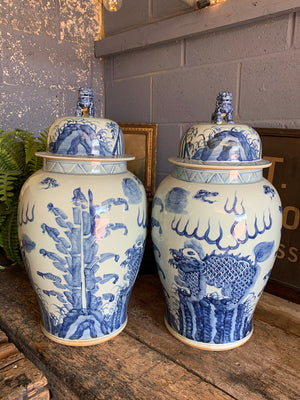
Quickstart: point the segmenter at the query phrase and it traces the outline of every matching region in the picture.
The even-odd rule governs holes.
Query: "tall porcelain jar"
[[[213,350],[222,350],[234,348],[246,342],[253,332],[252,322],[254,310],[269,276],[274,263],[280,240],[282,216],[281,202],[275,189],[262,175],[262,169],[271,166],[270,162],[261,158],[261,142],[258,133],[250,127],[232,123],[231,92],[221,92],[218,97],[216,110],[212,117],[215,123],[195,125],[188,130],[182,140],[178,156],[168,160],[174,165],[173,172],[161,182],[154,199],[152,214],[152,236],[160,279],[164,290],[167,307],[165,322],[168,329],[174,336],[185,343],[202,349]]]
[[[96,344],[109,339],[121,332],[125,326],[127,319],[127,307],[130,295],[143,255],[146,233],[146,195],[143,185],[131,172],[127,171],[126,162],[135,158],[124,155],[124,144],[122,131],[116,123],[110,120],[80,115],[80,108],[86,105],[79,102],[79,116],[58,118],[52,125],[49,131],[47,152],[37,154],[44,159],[44,167],[29,178],[22,188],[18,212],[20,245],[23,259],[38,299],[42,315],[42,330],[47,337],[62,344],[78,346]],[[82,96],[82,102],[88,101]]]

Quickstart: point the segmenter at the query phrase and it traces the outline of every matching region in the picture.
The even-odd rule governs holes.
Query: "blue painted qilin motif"
[[[99,253],[99,246],[96,239],[103,239],[110,235],[113,231],[121,229],[126,236],[129,229],[122,223],[110,223],[103,227],[102,216],[113,206],[123,206],[125,211],[129,208],[127,200],[119,198],[106,200],[100,205],[94,205],[92,190],[88,191],[87,198],[80,188],[76,188],[73,192],[72,204],[73,221],[70,221],[64,211],[52,203],[48,203],[48,211],[54,216],[57,228],[49,226],[45,222],[41,226],[42,232],[48,235],[55,245],[56,252],[42,248],[38,251],[45,257],[51,260],[53,265],[60,274],[38,271],[39,276],[52,282],[54,289],[42,290],[43,294],[49,297],[55,297],[61,305],[55,312],[49,311],[41,300],[45,329],[53,335],[71,340],[96,338],[113,332],[122,326],[126,319],[126,311],[130,293],[128,288],[129,284],[135,279],[143,252],[144,242],[139,238],[133,246],[125,252],[126,259],[121,263],[121,267],[129,267],[124,276],[114,273],[100,273],[102,264],[112,258],[116,263],[120,257],[117,253]],[[23,251],[28,252],[32,250],[34,245],[30,239],[23,236]],[[107,291],[104,286],[109,283]]]
[[[259,269],[259,264],[269,258],[273,250],[274,242],[262,242],[254,247],[254,263],[250,258],[228,253],[224,254],[216,254],[214,250],[211,254],[204,254],[201,245],[193,240],[185,241],[184,248],[178,250],[170,249],[171,257],[169,263],[179,271],[175,279],[179,301],[176,314],[168,312],[167,316],[169,324],[182,335],[192,340],[202,342],[219,344],[239,340],[247,336],[252,331],[252,318],[255,306],[256,296],[250,292]],[[213,290],[208,292],[209,288]]]

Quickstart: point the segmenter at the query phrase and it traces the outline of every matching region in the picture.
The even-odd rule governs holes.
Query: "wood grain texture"
[[[300,364],[297,355],[300,343],[300,339],[264,322],[256,320],[254,333],[249,342],[237,349],[224,352],[210,352],[196,349],[179,342],[167,332],[163,320],[165,307],[160,284],[156,275],[138,276],[129,305],[128,325],[122,333],[110,341],[90,347],[69,347],[51,341],[42,334],[40,328],[40,315],[35,297],[25,273],[16,267],[0,272],[0,327],[5,330],[9,337],[45,374],[55,399],[126,399],[197,400],[201,399],[210,400],[248,399],[255,400],[269,399],[276,400],[296,399],[300,391],[299,380]]]
[[[300,337],[300,305],[268,293],[263,293],[255,312],[255,317],[274,326],[278,327],[287,332]]]
[[[23,358],[15,363],[4,368],[0,372],[1,377],[0,382],[0,400],[23,399],[50,399],[49,390],[45,386],[47,385],[47,381],[44,375],[27,359]]]
[[[126,330],[137,338],[143,338],[148,345],[169,356],[173,360],[208,382],[216,386],[236,399],[245,399],[294,400],[299,397],[300,389],[299,375],[300,371],[300,362],[299,358],[300,338],[259,320],[254,320],[254,333],[250,340],[241,347],[226,352],[212,352],[194,349],[174,339],[170,339],[170,335],[163,326],[163,316],[161,300],[162,296],[161,289],[157,284],[155,277],[145,277],[136,282],[135,295],[132,299],[131,306],[132,310]]]
[[[47,380],[41,371],[20,352],[13,343],[8,342],[8,339],[4,332],[0,330],[0,400],[19,400],[23,399],[32,400],[47,400],[51,397],[47,385]]]

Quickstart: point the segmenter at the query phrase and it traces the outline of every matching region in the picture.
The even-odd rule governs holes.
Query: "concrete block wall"
[[[117,13],[113,13],[109,12],[104,9],[105,31],[108,36],[128,29],[129,28],[140,26],[153,22],[165,19],[187,12],[191,12],[191,8],[181,0],[123,0],[123,4]]]
[[[94,41],[99,31],[99,24],[98,17],[99,13],[97,0],[87,2],[82,0],[74,1],[69,0],[51,1],[32,0],[28,3],[21,0],[0,0],[0,129],[7,130],[15,128],[21,128],[37,134],[47,128],[58,117],[65,115],[74,115],[79,87],[84,86],[90,86],[94,87],[96,108],[98,115],[102,112],[104,104],[103,97],[103,61],[94,57]]]
[[[112,56],[105,59],[106,105],[106,116],[117,121],[158,123],[158,146],[157,179],[158,184],[172,169],[166,158],[177,154],[181,135],[194,123],[208,121],[214,108],[216,95],[221,90],[228,89],[232,91],[235,121],[258,127],[289,128],[300,128],[300,13],[291,13],[223,30],[165,44]],[[159,11],[163,2],[154,0],[148,15],[148,22],[152,18],[156,9],[156,18],[163,18]],[[123,30],[132,25],[132,21],[123,20]],[[120,18],[116,15],[108,18],[110,24],[113,18]],[[146,7],[149,2],[140,0]]]

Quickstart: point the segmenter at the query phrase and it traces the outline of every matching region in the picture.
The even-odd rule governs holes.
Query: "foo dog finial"
[[[216,106],[215,110],[212,115],[212,122],[214,122],[218,124],[222,124],[224,122],[232,124],[235,122],[232,119],[233,109],[231,104],[232,100],[232,93],[228,91],[223,91],[218,94],[216,101]]]
[[[82,87],[81,89],[80,87],[78,98],[76,112],[75,111],[75,116],[94,117],[95,112],[94,110],[94,106],[93,97],[94,97],[92,88],[86,87]]]

